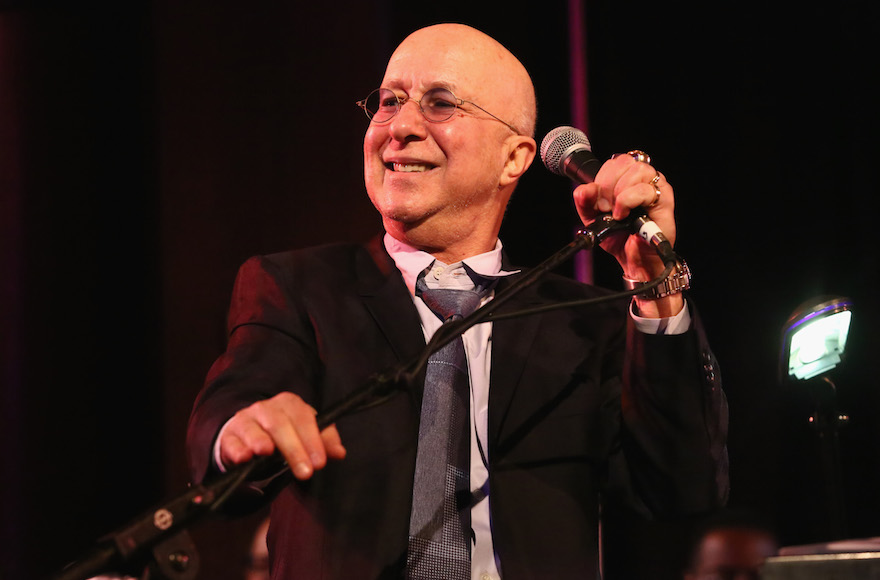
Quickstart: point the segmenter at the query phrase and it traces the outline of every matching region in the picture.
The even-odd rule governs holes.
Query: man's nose
[[[391,119],[389,129],[391,135],[395,140],[402,141],[422,139],[426,136],[426,120],[421,112],[420,103],[411,99],[409,99],[401,104],[398,113]]]

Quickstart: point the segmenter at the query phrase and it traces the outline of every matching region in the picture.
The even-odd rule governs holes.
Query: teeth
[[[426,165],[422,164],[409,164],[393,163],[393,167],[394,171],[399,172],[423,172],[428,170],[430,168]]]

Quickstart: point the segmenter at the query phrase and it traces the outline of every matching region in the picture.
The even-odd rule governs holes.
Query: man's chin
[[[396,211],[392,212],[383,212],[383,219],[386,229],[391,228],[397,231],[405,232],[423,227],[428,220],[430,216],[422,212],[406,211]]]

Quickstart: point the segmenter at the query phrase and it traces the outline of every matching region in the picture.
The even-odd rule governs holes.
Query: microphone
[[[541,144],[540,151],[541,158],[544,164],[551,172],[568,177],[577,183],[582,184],[592,183],[601,167],[601,163],[592,152],[591,145],[585,133],[580,130],[570,126],[560,126],[550,131],[544,138]]]
[[[560,126],[550,131],[542,141],[540,149],[541,158],[544,164],[551,172],[568,177],[573,181],[580,184],[586,184],[594,182],[602,164],[592,151],[590,142],[584,132],[571,126]],[[629,216],[621,221],[612,220],[609,213],[598,217],[586,230],[599,241],[612,232],[627,228],[653,246],[664,263],[675,262],[677,258],[669,241],[657,225],[647,217],[647,212],[643,207],[632,209]]]

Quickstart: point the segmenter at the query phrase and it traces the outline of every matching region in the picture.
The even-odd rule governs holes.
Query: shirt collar
[[[434,257],[399,240],[386,233],[384,237],[384,245],[390,256],[402,274],[407,287],[411,293],[415,294],[415,284],[419,275],[436,261]],[[496,240],[495,248],[485,253],[466,258],[462,262],[469,268],[481,276],[488,278],[498,278],[518,273],[520,270],[507,271],[502,269],[502,263],[501,254],[503,246],[500,240]]]

